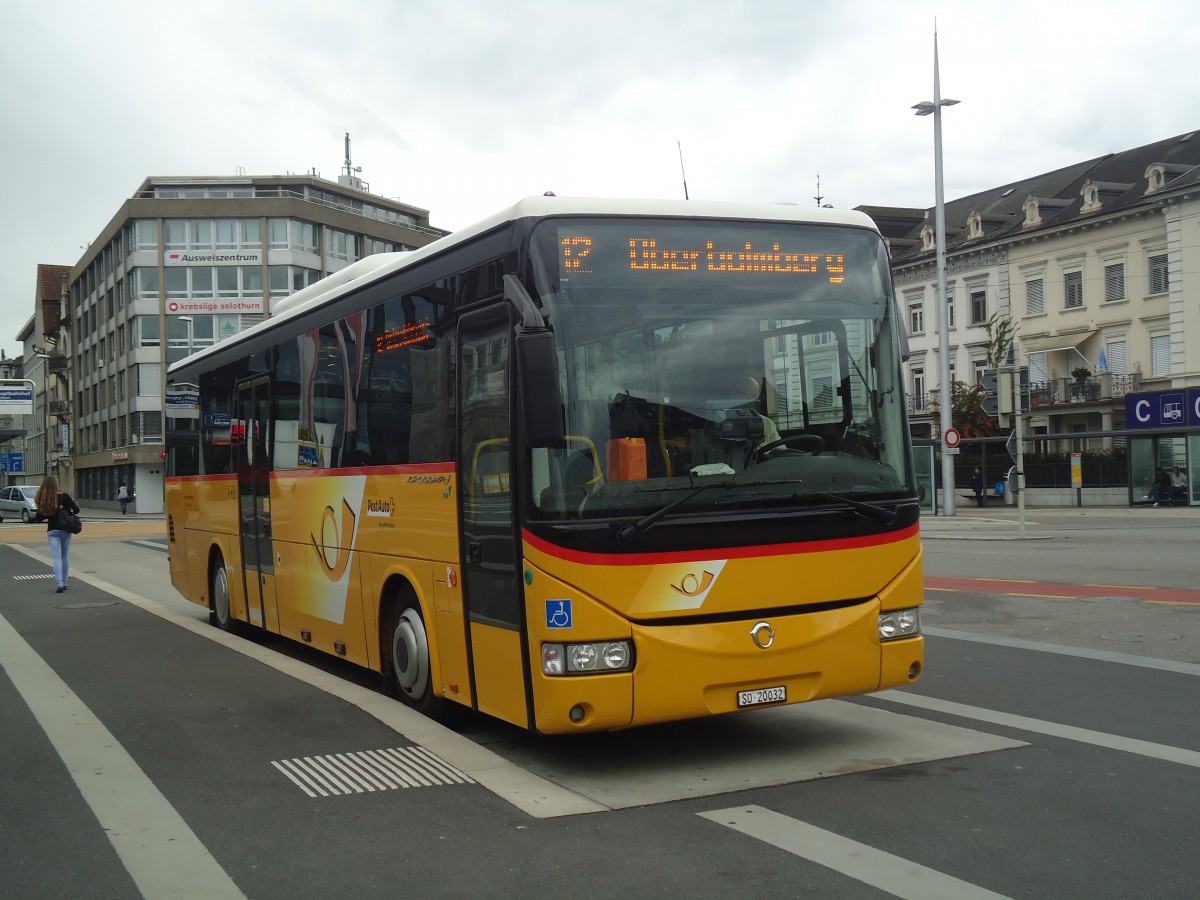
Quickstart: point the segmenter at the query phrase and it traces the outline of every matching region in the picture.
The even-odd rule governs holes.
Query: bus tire
[[[235,629],[236,623],[231,614],[228,572],[222,556],[218,553],[214,557],[210,570],[209,582],[210,588],[210,623],[221,630],[232,633]]]
[[[437,696],[431,677],[431,661],[428,636],[421,611],[415,601],[409,600],[395,617],[391,630],[390,647],[391,669],[391,684],[397,696],[407,705],[428,716],[436,717],[442,705],[441,698]]]

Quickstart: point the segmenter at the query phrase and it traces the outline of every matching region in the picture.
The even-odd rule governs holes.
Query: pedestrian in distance
[[[1171,473],[1169,473],[1170,484],[1168,497],[1170,505],[1174,506],[1178,500],[1183,505],[1187,505],[1187,493],[1188,481],[1186,475],[1179,466],[1176,466]]]
[[[63,593],[68,588],[69,564],[69,549],[73,533],[57,528],[57,514],[60,508],[77,515],[80,508],[69,494],[60,490],[58,479],[52,475],[47,475],[43,480],[35,496],[37,514],[34,521],[48,521],[47,537],[51,552],[53,572],[57,593]]]
[[[1158,508],[1161,502],[1169,502],[1171,485],[1171,479],[1167,472],[1160,466],[1155,469],[1154,489],[1153,493],[1154,497],[1153,507]]]
[[[984,478],[981,468],[977,466],[974,470],[971,480],[971,488],[976,498],[977,506],[981,508],[985,506],[984,485]]]
[[[117,492],[117,499],[119,502],[122,515],[126,515],[129,497],[128,489],[125,482],[123,480],[119,486]]]

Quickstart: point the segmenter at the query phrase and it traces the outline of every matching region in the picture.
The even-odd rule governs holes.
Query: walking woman
[[[34,522],[46,520],[48,524],[47,535],[52,557],[52,565],[57,594],[67,590],[69,569],[69,549],[73,533],[56,528],[56,514],[60,507],[78,516],[79,508],[70,495],[61,491],[58,480],[55,476],[46,475],[35,496],[37,515]]]

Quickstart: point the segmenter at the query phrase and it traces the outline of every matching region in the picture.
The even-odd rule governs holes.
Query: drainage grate
[[[300,758],[271,762],[275,767],[312,798],[348,794],[462,783],[475,783],[472,778],[420,746]]]
[[[50,580],[54,577],[52,572],[50,573],[23,575],[16,575],[12,576],[14,580],[22,581],[35,580]]]

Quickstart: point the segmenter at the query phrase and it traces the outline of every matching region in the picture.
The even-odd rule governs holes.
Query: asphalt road
[[[91,522],[72,548],[72,588],[54,594],[43,530],[0,524],[0,897],[594,897],[1194,897],[1200,878],[1200,692],[1200,558],[1196,554],[1200,510],[1029,511],[1022,529],[1014,511],[989,509],[925,523],[927,663],[924,678],[909,690],[613,734],[546,739],[473,717],[447,730],[381,696],[372,677],[273,639],[251,640],[221,634],[170,588],[159,520]]]

